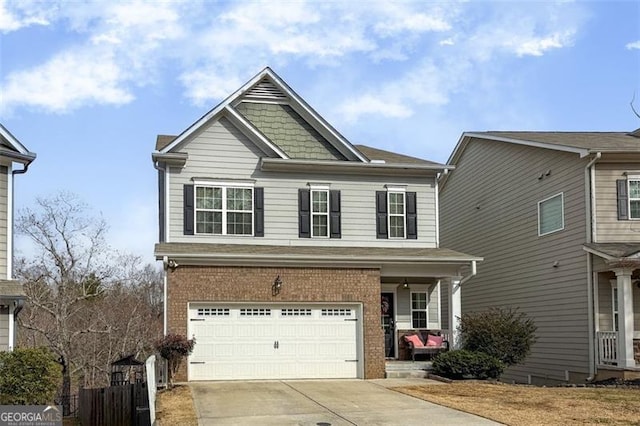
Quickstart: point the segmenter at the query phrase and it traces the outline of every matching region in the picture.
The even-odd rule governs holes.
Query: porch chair
[[[435,355],[449,350],[449,342],[445,340],[443,336],[439,336],[431,334],[427,335],[426,342],[423,342],[421,335],[416,334],[402,336],[411,350],[412,360],[415,361],[415,356],[421,354],[426,354],[430,359]]]

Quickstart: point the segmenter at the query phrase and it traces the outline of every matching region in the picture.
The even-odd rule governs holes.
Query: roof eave
[[[188,153],[164,153],[156,151],[152,153],[152,161],[154,162],[163,163],[171,167],[184,167],[188,158]]]
[[[379,174],[398,173],[408,175],[433,175],[445,170],[449,166],[437,165],[404,164],[396,163],[365,163],[345,161],[311,160],[300,160],[292,159],[286,160],[271,158],[262,158],[260,165],[261,171],[297,172],[307,170],[309,166],[315,166],[314,171],[319,172],[332,172],[336,171],[344,173],[355,174],[361,173],[366,174]]]

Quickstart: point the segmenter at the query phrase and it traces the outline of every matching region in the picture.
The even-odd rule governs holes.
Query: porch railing
[[[613,365],[617,364],[617,332],[613,331],[599,331],[595,334],[597,335],[598,353],[598,363],[601,365]]]

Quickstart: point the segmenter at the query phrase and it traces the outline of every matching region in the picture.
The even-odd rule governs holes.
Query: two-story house
[[[154,255],[165,264],[165,333],[178,333],[196,338],[196,345],[181,378],[191,380],[309,378],[379,378],[385,375],[385,358],[397,358],[399,337],[407,330],[442,330],[442,318],[451,311],[459,316],[461,268],[473,269],[478,258],[439,247],[437,174],[446,169],[444,165],[363,146],[353,146],[268,67],[177,136],[159,136],[152,158],[158,171],[160,237]]]
[[[540,384],[604,379],[611,376],[630,377],[640,375],[640,131],[628,132],[479,132],[463,134],[449,160],[456,168],[440,178],[441,224],[442,242],[445,246],[471,252],[484,258],[475,276],[463,286],[462,312],[481,311],[493,306],[516,307],[536,321],[538,339],[525,363],[507,370],[505,378],[529,383]]]
[[[28,151],[5,127],[0,124],[0,351],[13,350],[16,340],[16,317],[24,303],[25,296],[20,283],[12,279],[13,239],[13,179],[16,174],[24,173],[37,155]],[[14,170],[14,166],[20,167]]]

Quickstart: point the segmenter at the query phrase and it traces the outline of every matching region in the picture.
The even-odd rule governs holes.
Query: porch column
[[[451,339],[450,344],[452,349],[460,349],[460,338],[458,330],[458,327],[460,323],[461,311],[461,288],[460,283],[462,277],[453,277],[449,278],[448,295],[450,339]]]
[[[617,354],[617,366],[623,368],[636,367],[633,349],[634,321],[633,318],[633,300],[631,276],[633,268],[617,268],[612,270],[615,272],[617,280],[618,321]]]

